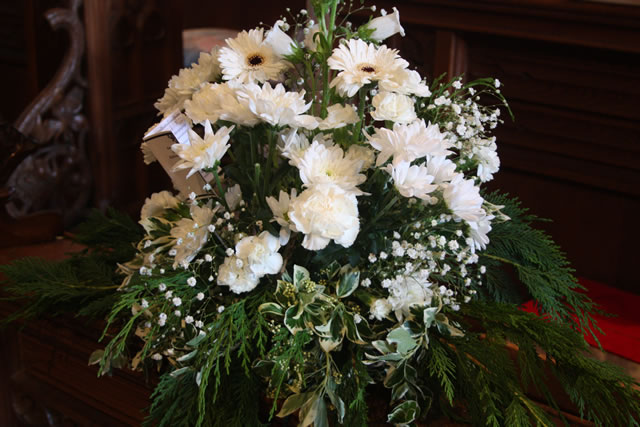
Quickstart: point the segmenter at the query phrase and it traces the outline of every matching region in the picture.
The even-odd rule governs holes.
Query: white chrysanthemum
[[[188,68],[181,69],[178,75],[174,76],[170,79],[169,84],[162,98],[157,101],[153,106],[166,116],[177,109],[182,109],[185,102],[200,88],[202,84],[213,81],[219,78],[220,74],[220,67],[217,59],[218,49],[216,46],[210,53],[201,53],[197,63]]]
[[[362,163],[361,170],[364,171],[370,168],[374,165],[375,159],[375,155],[374,151],[364,146],[354,144],[349,147],[345,155],[345,159],[357,161],[361,161]]]
[[[446,149],[451,148],[451,143],[445,139],[445,135],[441,133],[437,125],[433,124],[426,125],[424,120],[418,120],[406,125],[398,123],[394,124],[393,130],[382,128],[377,128],[376,133],[372,136],[366,135],[371,146],[380,151],[377,158],[376,165],[379,166],[383,164],[392,156],[394,165],[403,162],[411,162],[414,160],[428,156],[445,156],[452,153]]]
[[[421,279],[415,276],[398,276],[392,281],[392,285],[388,289],[390,295],[388,300],[399,322],[410,316],[410,311],[411,307],[416,305],[421,306],[430,306],[434,292],[430,288],[431,284],[427,281]]]
[[[371,112],[371,117],[377,121],[385,121],[387,120],[399,123],[409,123],[417,119],[414,104],[414,100],[407,96],[402,94],[398,94],[391,92],[382,91],[375,95],[372,100],[372,104],[375,110]]]
[[[491,225],[491,221],[495,218],[493,215],[484,215],[480,220],[468,222],[470,229],[470,235],[474,244],[471,247],[473,253],[477,250],[484,250],[489,242],[488,234],[492,229]]]
[[[427,168],[423,165],[412,165],[408,162],[402,162],[396,165],[387,165],[386,170],[393,177],[394,185],[401,195],[408,198],[413,197],[419,198],[423,200],[430,200],[429,194],[435,190],[438,186],[432,184],[434,177],[429,174]]]
[[[191,218],[183,218],[178,221],[172,229],[170,233],[175,242],[173,248],[176,252],[174,259],[173,267],[181,266],[186,267],[195,257],[208,240],[209,234],[208,227],[214,215],[217,208],[212,209],[207,206],[200,206],[193,204],[190,208]]]
[[[280,241],[281,245],[286,245],[290,237],[290,231],[297,231],[294,224],[289,219],[288,213],[290,205],[295,199],[298,193],[295,188],[291,190],[291,195],[281,190],[280,191],[278,200],[270,196],[265,199],[272,212],[274,217],[271,221],[275,221],[281,226],[280,235]]]
[[[179,199],[173,196],[173,194],[167,191],[160,191],[162,192],[155,193],[145,200],[145,202],[141,210],[141,218],[139,222],[148,233],[153,229],[153,224],[149,219],[153,217],[157,217],[163,213],[166,209],[175,208],[179,205],[180,201]]]
[[[380,321],[385,319],[390,313],[392,309],[391,304],[385,299],[377,299],[371,304],[370,311],[370,318],[375,319]]]
[[[385,91],[395,92],[400,94],[413,95],[421,97],[427,97],[431,96],[431,91],[417,71],[405,69],[404,70],[400,70],[393,75],[390,79],[380,82],[380,88]]]
[[[478,162],[477,171],[477,175],[483,183],[493,179],[493,174],[499,171],[500,165],[500,160],[496,151],[496,144],[492,143],[490,146],[484,146],[474,147],[474,157]]]
[[[457,174],[444,189],[443,196],[448,207],[458,219],[463,219],[468,222],[479,221],[484,217],[486,213],[482,207],[483,199],[479,193],[479,189],[472,180],[466,180],[462,174]]]
[[[228,286],[232,292],[239,294],[251,291],[258,285],[260,278],[245,264],[243,260],[233,255],[229,257],[226,257],[222,265],[220,265],[218,272],[217,282],[219,286]]]
[[[220,119],[233,122],[239,125],[248,126],[252,127],[260,122],[253,112],[245,105],[239,103],[236,97],[236,92],[235,88],[242,86],[236,82],[230,82],[221,84],[205,84],[199,91],[195,93],[191,99],[186,101],[184,106],[186,115],[195,123],[200,124],[207,120],[213,123]]]
[[[364,193],[356,187],[366,180],[366,176],[360,173],[364,162],[358,159],[345,157],[343,151],[339,146],[335,145],[328,147],[315,140],[309,148],[304,151],[302,157],[296,160],[296,164],[299,170],[300,177],[305,187],[309,188],[320,185],[335,185],[352,194],[359,195]]]
[[[374,30],[370,37],[370,38],[377,41],[381,41],[398,33],[400,33],[404,38],[405,33],[403,28],[400,23],[400,16],[396,7],[393,7],[393,13],[377,17],[373,19],[366,25],[367,29]]]
[[[331,240],[345,247],[349,247],[354,243],[359,231],[359,222],[356,196],[346,192],[337,186],[327,185],[304,191],[290,204],[289,217],[299,231],[305,234],[302,244],[308,250],[320,250],[326,247]]]
[[[284,57],[293,54],[293,48],[296,44],[292,38],[282,31],[281,27],[287,24],[283,21],[278,19],[270,31],[268,31],[265,39],[265,43],[270,46],[279,57]]]
[[[283,126],[302,127],[308,129],[314,129],[318,126],[318,122],[313,116],[304,114],[310,107],[312,103],[305,103],[304,96],[305,92],[288,92],[281,83],[273,87],[267,82],[260,86],[254,83],[247,84],[237,90],[236,94],[240,103],[246,106],[258,117],[263,121],[275,126]]]
[[[339,71],[338,75],[331,81],[330,87],[337,87],[338,92],[344,96],[354,96],[359,89],[365,85],[375,81],[382,82],[392,79],[395,73],[406,68],[409,64],[398,56],[398,52],[383,45],[377,48],[374,44],[364,42],[359,39],[351,39],[337,48],[336,47],[327,62],[331,69]]]
[[[264,82],[268,80],[277,80],[287,67],[287,63],[278,56],[271,45],[269,45],[263,38],[264,32],[262,28],[250,30],[249,32],[243,31],[234,39],[226,39],[227,47],[220,48],[219,59],[223,74],[223,79],[228,80],[236,80],[241,83]]]
[[[146,165],[148,165],[156,161],[157,160],[155,156],[149,147],[147,142],[143,142],[141,145],[141,150],[143,154],[143,160]]]
[[[280,246],[279,239],[271,234],[267,231],[263,231],[260,235],[244,237],[236,244],[236,256],[246,262],[249,268],[256,276],[261,277],[268,274],[277,274],[283,263],[283,258],[278,252]]]
[[[427,165],[427,170],[429,174],[434,177],[434,184],[440,184],[451,181],[454,178],[456,166],[454,162],[444,156],[434,156],[428,158]]]
[[[174,170],[191,169],[187,175],[188,178],[195,173],[206,168],[212,168],[224,155],[230,146],[227,143],[229,139],[229,133],[233,130],[234,126],[230,127],[221,127],[218,131],[214,133],[209,121],[205,121],[204,126],[205,131],[204,138],[200,138],[200,136],[191,129],[189,129],[189,144],[172,144],[171,149],[182,159],[174,165]]]
[[[352,105],[348,104],[343,106],[342,104],[335,104],[328,107],[327,110],[328,114],[326,118],[320,121],[318,128],[321,130],[336,129],[352,124],[357,123],[359,119],[356,108]]]

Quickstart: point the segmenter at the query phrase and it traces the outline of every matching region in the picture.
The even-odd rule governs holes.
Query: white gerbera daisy
[[[172,144],[171,149],[182,159],[174,165],[174,170],[178,170],[190,168],[187,178],[196,172],[204,169],[213,167],[224,155],[230,146],[227,143],[229,139],[229,134],[235,127],[221,127],[215,134],[209,121],[205,121],[204,126],[205,132],[204,139],[191,129],[189,129],[189,144]]]
[[[408,62],[398,56],[398,51],[384,46],[377,47],[373,44],[357,39],[351,39],[334,50],[327,62],[331,69],[340,71],[332,81],[329,87],[336,87],[340,95],[354,96],[359,89],[365,85],[375,81],[382,82],[393,79],[395,73],[408,67]]]
[[[394,165],[404,162],[411,162],[414,160],[428,156],[445,156],[452,153],[446,149],[451,148],[451,143],[445,139],[445,135],[441,133],[437,125],[433,124],[426,125],[424,120],[418,120],[406,125],[398,123],[395,123],[392,130],[384,128],[377,128],[376,133],[372,136],[365,134],[371,146],[380,151],[377,158],[376,165],[379,166],[383,164],[392,156]]]
[[[271,45],[264,40],[264,30],[261,28],[248,31],[243,31],[234,39],[226,39],[227,46],[220,49],[219,59],[223,74],[223,79],[228,80],[235,79],[241,83],[264,82],[268,80],[278,80],[281,74],[287,67],[287,63],[278,56]]]
[[[301,158],[296,162],[299,169],[301,179],[305,187],[309,188],[314,186],[331,184],[336,185],[351,194],[360,195],[365,194],[356,187],[366,180],[366,176],[359,173],[363,165],[363,161],[353,157],[345,157],[343,151],[339,146],[335,145],[328,147],[315,140],[309,148],[305,150]]]
[[[314,116],[302,114],[310,108],[311,103],[305,103],[304,95],[305,91],[297,92],[288,92],[281,83],[273,87],[267,82],[260,86],[254,83],[249,83],[238,89],[236,92],[239,102],[247,107],[254,114],[262,120],[274,126],[282,126],[301,127],[309,129],[317,129],[318,123]]]

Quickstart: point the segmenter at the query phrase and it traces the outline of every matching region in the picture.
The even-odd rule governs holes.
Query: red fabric
[[[596,334],[604,350],[636,362],[640,363],[640,295],[633,294],[592,281],[580,278],[580,282],[587,290],[587,295],[607,313],[614,314],[614,318],[597,315],[593,316],[600,328],[605,334]],[[526,311],[538,313],[535,301],[529,301],[522,307]],[[584,337],[593,346],[597,346],[592,336],[589,334]]]

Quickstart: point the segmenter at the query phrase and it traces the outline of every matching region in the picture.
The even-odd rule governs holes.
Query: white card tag
[[[188,144],[189,142],[188,132],[190,127],[187,117],[178,110],[177,110],[164,118],[158,123],[150,128],[143,137],[143,141],[146,141],[158,135],[168,132],[172,133],[177,141],[182,144]]]
[[[173,171],[173,166],[181,159],[170,147],[177,142],[173,134],[169,132],[165,132],[144,140],[148,147],[171,179],[174,186],[185,197],[192,192],[196,194],[201,194],[204,186],[207,182],[200,173],[195,173],[188,178],[187,175],[190,169],[184,169]]]

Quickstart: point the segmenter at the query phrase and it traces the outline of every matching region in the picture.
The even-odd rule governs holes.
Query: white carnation
[[[334,185],[326,185],[303,191],[290,205],[289,217],[299,231],[305,234],[302,246],[310,250],[320,250],[327,246],[331,240],[345,247],[351,246],[355,240],[359,231],[359,222],[356,196]]]
[[[414,106],[414,102],[409,96],[383,91],[373,97],[372,104],[375,108],[371,113],[371,117],[377,121],[385,121],[387,120],[399,123],[409,123],[417,119],[417,117]]]
[[[251,291],[259,284],[259,277],[254,273],[242,262],[237,262],[241,259],[233,255],[229,257],[226,257],[223,263],[219,268],[217,282],[219,286],[228,286],[232,292],[239,294]]]
[[[272,235],[268,231],[263,231],[260,235],[244,237],[236,244],[236,256],[246,261],[249,269],[259,277],[269,274],[276,274],[282,266],[283,258],[278,252],[280,245],[278,238]]]

